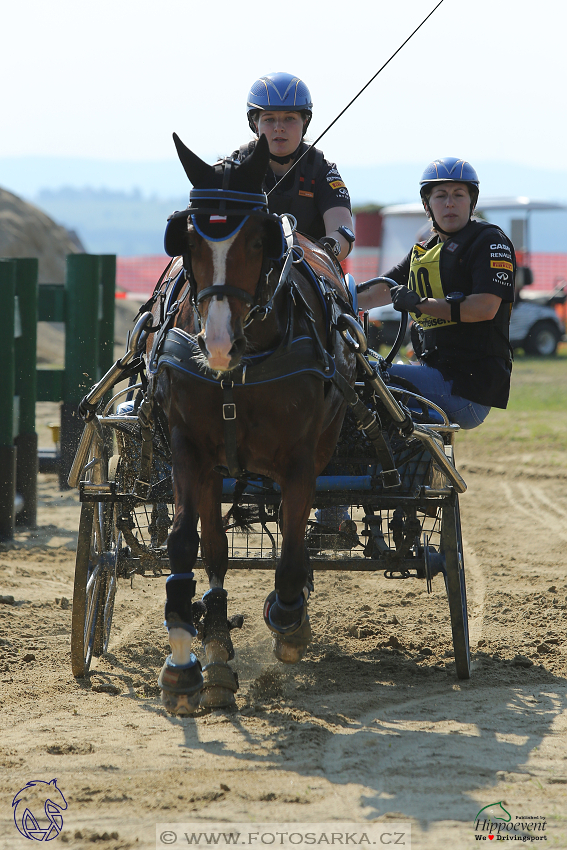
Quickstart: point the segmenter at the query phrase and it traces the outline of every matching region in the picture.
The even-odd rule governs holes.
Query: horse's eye
[[[255,239],[252,243],[252,248],[255,250],[261,250],[263,246],[263,240],[259,238]]]

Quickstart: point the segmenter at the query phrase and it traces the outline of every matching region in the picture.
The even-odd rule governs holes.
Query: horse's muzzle
[[[203,355],[206,359],[209,366],[213,371],[224,372],[230,371],[236,368],[239,364],[246,349],[247,344],[244,335],[238,337],[232,342],[232,346],[227,353],[216,351],[209,351],[204,333],[204,331],[197,336],[198,344]]]

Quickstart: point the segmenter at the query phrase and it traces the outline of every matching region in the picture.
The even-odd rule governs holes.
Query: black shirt
[[[334,207],[344,207],[351,211],[349,192],[335,164],[325,159],[321,151],[302,143],[297,154],[298,158],[309,149],[310,151],[295,168],[284,176],[277,188],[268,195],[269,210],[278,214],[288,212],[296,217],[298,224],[298,230],[314,239],[320,239],[326,233],[322,214]],[[280,178],[269,167],[263,188],[267,193],[274,188]],[[232,154],[233,158],[241,160],[254,150],[255,142],[251,142]]]

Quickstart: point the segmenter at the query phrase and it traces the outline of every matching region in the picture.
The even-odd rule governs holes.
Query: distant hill
[[[76,158],[24,156],[20,157],[0,157],[0,185],[29,200],[36,198],[42,189],[58,190],[65,186],[80,189],[84,187],[129,193],[137,189],[143,197],[171,198],[180,197],[188,198],[189,185],[180,163],[174,158],[161,161],[117,161]],[[373,165],[339,162],[339,168],[349,187],[354,202],[358,204],[371,201],[383,204],[412,201],[416,199],[418,181],[426,162],[389,163]],[[563,167],[538,168],[511,162],[482,162],[474,161],[474,165],[480,175],[482,191],[487,195],[525,195],[551,200],[567,200],[567,170]],[[322,149],[333,159],[332,141],[323,140]],[[215,161],[218,151],[202,156],[208,161]]]
[[[0,257],[37,257],[39,261],[39,282],[63,283],[65,279],[65,259],[67,254],[80,252],[84,250],[77,237],[55,222],[41,210],[11,193],[0,188]]]
[[[92,253],[114,253],[120,256],[163,255],[163,235],[168,217],[175,209],[183,209],[187,204],[189,198],[181,196],[164,200],[154,197],[143,197],[139,191],[123,192],[103,190],[65,188],[58,190],[44,190],[37,195],[36,203],[59,223],[76,232],[87,250]],[[532,251],[547,252],[567,252],[567,212],[533,213],[530,223],[530,243]],[[509,213],[497,213],[490,218],[507,232],[511,230]]]
[[[126,162],[50,157],[0,158],[0,184],[30,200],[67,228],[76,231],[87,249],[94,253],[116,253],[123,256],[156,255],[163,252],[163,234],[167,218],[172,211],[187,206],[190,186],[178,161]],[[418,198],[418,184],[424,163],[393,163],[386,165],[338,165],[356,205],[376,202],[381,205],[414,201]],[[543,200],[567,201],[567,171],[529,167],[511,163],[476,162],[475,166],[479,172],[482,193],[491,196],[527,196]],[[532,251],[567,252],[567,214],[539,213],[531,218]],[[502,215],[496,223],[509,230],[509,221]],[[207,159],[212,162],[216,156],[212,154]]]
[[[139,191],[125,192],[89,189],[62,188],[58,190],[43,190],[36,197],[36,203],[62,224],[75,230],[90,253],[114,253],[121,256],[154,255],[163,253],[163,236],[168,216],[175,210],[185,208],[188,203],[188,196],[165,200],[154,197],[143,197]]]

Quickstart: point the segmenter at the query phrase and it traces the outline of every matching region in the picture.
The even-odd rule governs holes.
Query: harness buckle
[[[236,405],[233,403],[223,403],[223,419],[228,421],[236,419]]]

